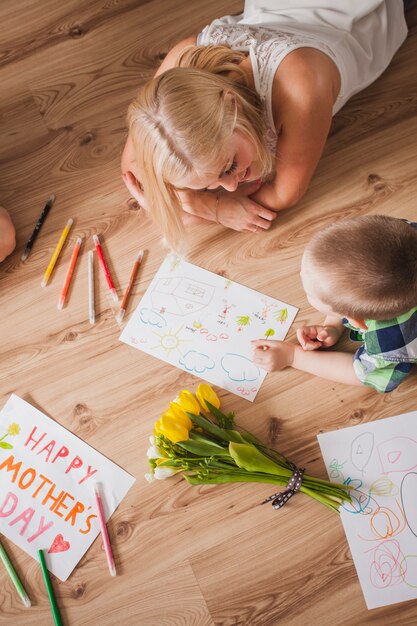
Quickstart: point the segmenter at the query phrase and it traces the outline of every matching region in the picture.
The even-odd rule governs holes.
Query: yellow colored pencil
[[[41,284],[42,288],[46,286],[51,275],[59,255],[62,249],[70,230],[74,220],[70,218],[67,223],[62,233],[54,251],[51,258],[46,270]]]

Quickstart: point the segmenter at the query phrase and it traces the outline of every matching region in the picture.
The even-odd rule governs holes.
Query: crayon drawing
[[[0,470],[0,532],[38,561],[37,550],[44,550],[46,564],[49,570],[64,582],[100,532],[96,511],[93,489],[94,482],[101,483],[105,498],[107,516],[108,520],[135,481],[133,477],[57,423],[17,396],[13,394],[0,412]]]
[[[320,435],[318,439],[330,479],[335,482],[345,483],[351,487],[352,502],[341,506],[341,517],[368,609],[375,608],[417,598],[417,411]]]
[[[251,360],[251,340],[265,338],[284,339],[298,311],[295,307],[265,295],[170,255],[165,259],[121,335],[121,341],[249,400],[253,402],[267,373],[253,364]]]

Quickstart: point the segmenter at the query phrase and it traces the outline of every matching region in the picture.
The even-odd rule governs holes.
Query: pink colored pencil
[[[94,484],[94,492],[99,523],[103,541],[105,551],[110,573],[111,576],[116,576],[116,569],[110,542],[108,535],[102,504],[101,495],[97,484]]]
[[[118,298],[116,290],[109,271],[108,267],[106,263],[101,245],[99,239],[97,235],[93,235],[93,239],[95,246],[103,271],[105,275],[108,286],[113,298],[116,303],[118,302]]]

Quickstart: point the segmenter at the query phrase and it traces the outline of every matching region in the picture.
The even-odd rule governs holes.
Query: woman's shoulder
[[[194,35],[189,37],[182,40],[173,47],[167,54],[165,58],[155,74],[158,75],[169,69],[175,67],[179,57],[185,48],[189,46],[196,45],[197,40],[197,36]]]
[[[279,66],[274,78],[272,90],[272,108],[275,116],[275,112],[285,106],[308,110],[311,106],[318,105],[323,102],[334,104],[340,90],[341,82],[339,71],[334,63],[325,53],[313,48],[297,48],[288,54]]]

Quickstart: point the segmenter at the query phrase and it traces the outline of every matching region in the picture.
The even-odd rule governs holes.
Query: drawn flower
[[[275,312],[274,315],[275,318],[278,322],[283,323],[287,320],[288,316],[288,309],[286,308],[282,309],[281,309]]]
[[[8,430],[8,434],[11,436],[15,436],[19,434],[20,432],[20,427],[18,424],[14,423],[13,423],[9,425]]]
[[[344,501],[351,502],[350,491],[353,486],[336,484],[307,475],[278,452],[264,445],[253,435],[247,431],[235,427],[233,413],[225,414],[220,410],[220,402],[214,390],[207,384],[203,383],[199,387],[196,394],[201,406],[209,415],[202,412],[193,394],[183,389],[169,408],[155,424],[154,431],[155,435],[150,440],[151,446],[147,453],[151,472],[145,476],[148,481],[164,479],[178,473],[191,484],[209,484],[234,482],[257,482],[288,487],[283,493],[276,493],[264,501],[272,501],[273,508],[279,508],[298,490],[338,513]]]
[[[19,434],[20,432],[20,427],[17,423],[13,423],[8,426],[8,430],[7,431],[0,439],[0,448],[5,449],[12,449],[13,445],[9,443],[4,441],[5,438],[9,436],[15,436]]]
[[[209,407],[207,406],[206,402],[208,402],[213,406],[220,409],[220,401],[217,395],[210,385],[204,383],[200,383],[198,387],[196,394],[198,400],[203,410],[210,411]]]

